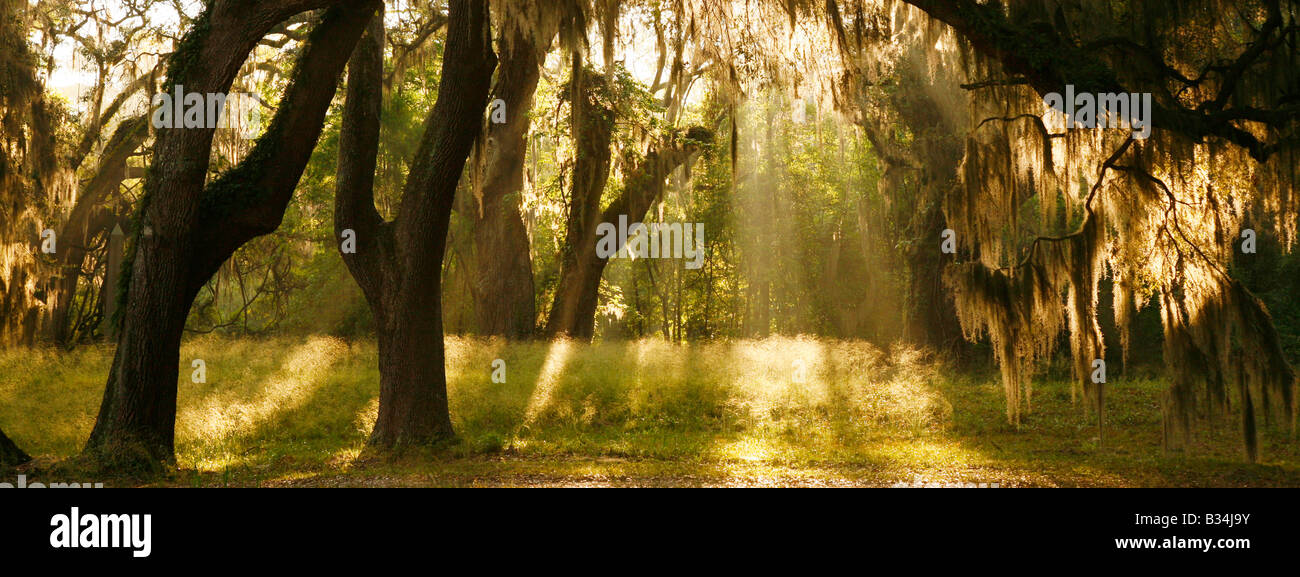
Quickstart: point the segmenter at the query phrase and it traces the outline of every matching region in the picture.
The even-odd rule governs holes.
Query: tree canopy
[[[990,357],[999,369],[1008,422],[1018,427],[1031,411],[1032,382],[1060,360],[1104,439],[1108,360],[1126,371],[1158,356],[1169,386],[1161,407],[1166,449],[1188,447],[1197,421],[1234,413],[1248,460],[1259,459],[1257,418],[1295,425],[1298,328],[1294,248],[1300,220],[1300,5],[1288,0],[948,0],[450,0],[446,2],[283,0],[65,2],[0,0],[0,346],[115,342],[116,355],[87,453],[149,463],[172,460],[180,343],[188,333],[320,332],[378,339],[381,394],[372,443],[385,448],[454,438],[447,400],[443,335],[448,332],[521,339],[605,340],[656,335],[675,343],[786,334],[917,344],[963,359]],[[150,121],[153,96],[181,89],[202,93],[247,92],[266,121],[249,132],[225,127],[161,127]],[[668,240],[674,224],[707,236],[698,259],[652,257],[635,227]],[[602,231],[624,226],[610,253],[601,251]],[[57,82],[73,78],[76,97]]]

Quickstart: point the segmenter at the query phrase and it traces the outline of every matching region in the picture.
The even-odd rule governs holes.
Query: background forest
[[[969,482],[1011,485],[1296,485],[1300,480],[1293,365],[1300,360],[1300,259],[1295,254],[1300,94],[1300,6],[1285,0],[1018,0],[1006,1],[782,0],[330,1],[0,0],[0,463],[59,476],[89,468],[132,476],[164,466],[163,484],[870,484]],[[1043,95],[1069,84],[1102,92],[1154,92],[1154,136],[1072,128],[1043,106]],[[705,252],[699,269],[679,258],[596,257],[597,223],[702,224]],[[151,124],[153,98],[179,84],[255,96],[259,109],[232,111],[235,127],[194,131]]]

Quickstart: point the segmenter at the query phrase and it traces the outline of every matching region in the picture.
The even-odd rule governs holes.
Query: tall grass
[[[256,482],[339,475],[461,475],[453,479],[421,477],[413,483],[461,483],[522,470],[541,476],[585,474],[711,479],[762,478],[881,483],[922,479],[996,481],[1006,484],[1232,484],[1239,474],[1243,483],[1298,484],[1296,446],[1277,434],[1266,435],[1268,466],[1244,466],[1236,456],[1229,425],[1221,436],[1207,436],[1194,457],[1164,455],[1159,451],[1158,381],[1142,380],[1117,384],[1110,396],[1112,432],[1100,443],[1083,408],[1070,403],[1067,383],[1039,384],[1032,413],[1019,430],[1006,425],[995,375],[962,373],[925,352],[898,346],[885,352],[865,342],[783,337],[679,346],[657,340],[585,344],[567,341],[517,342],[451,337],[446,339],[449,399],[460,442],[414,461],[377,463],[363,450],[378,409],[377,348],[372,340],[346,341],[330,337],[247,339],[204,336],[187,340],[181,350],[177,430],[178,467],[192,475]],[[89,346],[70,353],[45,349],[0,351],[0,426],[23,448],[46,463],[77,454],[92,428],[113,351]],[[206,383],[192,383],[190,364],[196,358],[206,362]],[[493,382],[494,360],[505,362],[505,382]]]

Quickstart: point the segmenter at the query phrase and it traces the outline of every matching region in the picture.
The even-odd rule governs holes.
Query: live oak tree
[[[166,84],[202,94],[226,94],[251,50],[276,26],[305,11],[324,9],[309,36],[273,120],[245,160],[212,182],[206,182],[215,127],[159,129],[123,278],[124,296],[117,347],[100,411],[86,448],[89,454],[129,464],[149,465],[173,460],[179,348],[187,313],[198,291],[235,250],[255,237],[275,231],[321,131],[326,114],[347,61],[380,1],[346,2],[335,0],[218,0],[209,4],[170,59]]]
[[[1116,319],[1124,349],[1134,309],[1149,301],[1158,303],[1164,327],[1164,358],[1172,383],[1163,405],[1167,448],[1186,447],[1196,416],[1225,412],[1231,401],[1240,405],[1243,442],[1248,459],[1257,458],[1256,413],[1277,413],[1294,424],[1295,374],[1285,359],[1266,308],[1229,272],[1247,213],[1274,226],[1282,243],[1293,243],[1297,210],[1295,153],[1300,114],[1297,107],[1298,13],[1295,2],[1207,0],[1174,3],[1061,3],[910,0],[886,3],[886,7],[946,24],[932,29],[931,46],[954,45],[965,71],[974,115],[957,185],[945,203],[949,224],[972,259],[951,268],[948,275],[968,337],[989,336],[1004,377],[1009,419],[1016,423],[1028,406],[1030,378],[1036,364],[1054,352],[1057,336],[1068,332],[1075,382],[1102,420],[1105,384],[1092,378],[1094,360],[1105,357],[1105,345],[1097,319],[1098,284],[1105,277],[1114,281]],[[1143,141],[1123,131],[1077,130],[1042,112],[1046,95],[1065,92],[1068,84],[1077,93],[1104,94],[1152,93],[1152,138]],[[845,53],[869,53],[872,7],[857,0],[794,3],[790,12],[825,16]],[[1015,237],[1020,209],[1034,196],[1042,208],[1044,232],[1058,203],[1080,223],[1067,235],[1038,234],[1026,243]]]
[[[130,176],[128,160],[136,155],[149,136],[147,115],[126,116],[132,98],[154,93],[162,65],[142,63],[167,32],[149,20],[162,2],[152,0],[113,7],[83,10],[60,2],[42,3],[33,10],[33,24],[40,33],[42,47],[61,41],[74,43],[85,62],[81,65],[95,72],[86,100],[87,109],[78,124],[79,133],[60,159],[59,170],[70,176],[90,170],[75,194],[75,202],[57,230],[58,250],[53,256],[44,297],[47,318],[43,320],[42,334],[53,342],[67,347],[91,334],[100,322],[104,301],[114,295],[112,288],[93,283],[96,271],[104,265],[100,248],[107,242],[120,214],[129,206],[119,189]]]
[[[7,249],[0,257],[0,268],[6,271],[0,281],[0,343],[31,345],[41,339],[68,346],[98,325],[100,293],[111,294],[83,281],[95,275],[84,268],[89,257],[92,272],[104,264],[93,257],[113,227],[114,209],[121,184],[128,177],[127,159],[135,155],[148,136],[147,123],[140,117],[125,117],[129,102],[140,93],[154,90],[157,70],[139,62],[164,33],[149,22],[149,13],[159,2],[148,1],[107,9],[82,9],[64,0],[28,6],[25,13],[13,14],[22,2],[5,8],[7,25],[29,30],[40,41],[25,45],[28,33],[17,30],[5,37],[21,42],[6,45],[10,97],[31,98],[30,114],[13,114],[23,107],[11,109],[6,130],[18,142],[32,142],[27,148],[39,155],[18,159],[5,186],[7,195],[27,186],[28,194],[11,196],[4,236],[18,234],[24,237],[6,240]],[[59,98],[47,98],[44,85],[58,60],[49,56],[61,42],[75,45],[84,67],[95,73],[85,98],[86,110],[78,116],[60,104]],[[56,249],[50,254],[34,254],[33,248],[48,238]],[[35,51],[46,55],[41,78],[37,76]],[[43,236],[34,243],[33,227]]]
[[[139,115],[121,122],[106,145],[97,171],[84,187],[57,236],[60,249],[56,254],[58,275],[51,280],[47,300],[52,305],[46,332],[53,342],[66,346],[74,344],[79,335],[72,309],[85,275],[83,270],[92,250],[99,242],[106,241],[117,222],[117,216],[111,207],[106,206],[116,193],[128,175],[128,160],[135,155],[148,136],[148,117]],[[113,298],[115,287],[103,287],[102,296],[96,299],[86,294],[83,298],[103,305],[104,299]],[[85,288],[87,292],[95,290],[92,285]]]
[[[471,248],[468,255],[477,334],[515,338],[533,337],[537,330],[537,298],[528,232],[522,214],[525,163],[535,116],[534,101],[547,55],[557,46],[570,52],[585,49],[588,21],[593,8],[591,0],[565,0],[545,3],[522,1],[500,2],[494,17],[499,34],[500,60],[490,98],[493,105],[485,136],[475,151],[470,189],[472,193],[456,205],[471,221]]]
[[[977,54],[997,60],[1004,78],[1024,79],[1032,101],[1073,84],[1077,92],[1109,93],[1152,92],[1151,120],[1156,130],[1148,141],[1085,134],[1032,127],[1019,137],[1024,149],[1050,150],[1057,141],[1072,150],[1057,172],[1045,153],[1028,153],[1001,165],[1012,171],[1034,166],[1040,174],[1060,173],[1067,195],[1083,205],[1084,220],[1075,234],[1041,240],[1018,262],[1002,262],[1019,270],[986,274],[973,264],[956,274],[960,309],[968,326],[994,319],[989,311],[1023,311],[983,325],[1003,336],[1019,331],[1018,359],[1003,355],[1012,367],[1041,351],[1053,326],[1068,330],[1076,377],[1101,418],[1104,386],[1090,379],[1092,360],[1103,356],[1104,347],[1096,319],[1097,283],[1108,271],[1114,280],[1116,318],[1125,348],[1132,308],[1152,299],[1158,303],[1164,327],[1164,358],[1172,383],[1163,405],[1166,448],[1186,447],[1197,414],[1225,413],[1230,401],[1239,405],[1243,446],[1250,461],[1257,458],[1256,412],[1280,415],[1294,426],[1295,374],[1285,359],[1269,315],[1259,300],[1229,273],[1248,212],[1274,224],[1283,242],[1293,243],[1297,210],[1295,152],[1300,115],[1294,101],[1300,89],[1294,70],[1300,56],[1297,7],[1293,2],[1192,2],[1174,12],[1143,5],[1122,14],[1092,3],[1048,13],[1014,7],[1007,13],[968,3],[916,4],[963,35]],[[968,148],[962,196],[952,203],[973,224],[983,217],[969,203],[975,178],[987,182],[984,193],[1012,202],[1013,189],[992,149],[982,143]],[[1069,295],[1064,323],[1056,324],[1055,309],[1021,288],[1044,282]],[[1205,37],[1241,39],[1211,48],[1186,36],[1192,28]],[[1068,174],[1086,174],[1091,181],[1086,194],[1069,186]],[[975,98],[997,99],[1000,89],[974,89],[992,92]],[[1023,294],[1015,304],[994,294]],[[1000,98],[1017,103],[1014,87]],[[1051,191],[1050,184],[1039,182],[1037,189]],[[969,238],[988,240],[977,232]]]
[[[742,36],[750,57],[722,81],[759,72],[776,82],[820,85],[841,110],[854,111],[861,79],[872,77],[882,57],[897,49],[900,28],[920,26],[932,67],[960,71],[969,98],[971,122],[954,186],[943,189],[944,221],[955,230],[961,260],[944,273],[968,339],[989,338],[1002,371],[1009,420],[1018,423],[1029,402],[1029,384],[1036,366],[1055,352],[1059,335],[1068,334],[1076,394],[1082,393],[1103,424],[1105,382],[1091,377],[1106,348],[1097,317],[1100,281],[1114,283],[1116,322],[1123,350],[1134,311],[1149,301],[1158,303],[1165,331],[1165,361],[1173,382],[1163,404],[1167,448],[1185,447],[1197,416],[1225,412],[1231,403],[1239,407],[1247,458],[1257,458],[1256,412],[1295,422],[1295,374],[1285,359],[1267,310],[1231,272],[1240,233],[1248,221],[1271,225],[1279,242],[1293,244],[1300,195],[1296,195],[1300,77],[1293,73],[1300,58],[1297,4],[1289,1],[1194,0],[1183,2],[1115,2],[785,0],[747,4],[742,15],[704,0],[684,0],[675,4],[691,15],[698,48],[733,63],[737,41],[727,20],[765,11],[783,13],[789,27],[761,15],[747,27],[764,33]],[[1152,136],[1146,141],[1121,131],[1067,129],[1059,116],[1044,115],[1044,97],[1068,90],[1093,94],[1152,93]],[[766,46],[782,46],[781,29],[829,39],[837,53],[799,67]],[[1037,227],[1019,217],[1033,202],[1042,212]],[[1055,230],[1062,220],[1072,226],[1064,234]]]
[[[473,222],[473,294],[478,333],[516,338],[532,337],[536,327],[535,289],[528,236],[521,211],[528,137],[533,115],[533,102],[547,54],[558,32],[559,17],[554,11],[538,3],[533,3],[534,14],[511,14],[515,18],[523,17],[535,23],[529,31],[519,21],[502,21],[501,58],[491,96],[494,118],[489,121],[475,182],[472,199],[466,199]]]
[[[382,108],[383,26],[373,25],[351,58],[349,69],[337,178],[335,228],[341,239],[350,231],[356,241],[355,252],[340,247],[343,258],[371,308],[378,334],[380,383],[379,414],[369,443],[384,447],[426,444],[454,436],[447,403],[441,303],[441,276],[449,222],[457,186],[474,143],[479,136],[497,58],[491,45],[489,9],[487,0],[451,0],[449,7],[438,97],[425,122],[424,133],[410,169],[395,220],[385,221],[375,208],[374,187]]]
[[[626,173],[622,191],[601,211],[601,200],[609,178],[618,115],[627,110],[617,85],[606,77],[582,65],[580,58],[575,57],[568,91],[575,144],[575,154],[559,280],[545,329],[546,335],[590,340],[593,335],[600,281],[609,258],[597,254],[597,230],[600,223],[617,223],[622,215],[630,222],[640,222],[663,193],[666,178],[674,171],[692,161],[713,136],[709,130],[698,127],[683,130],[672,128],[654,138],[644,152],[626,148]],[[616,243],[615,252],[624,248]]]
[[[880,187],[891,199],[888,211],[903,224],[897,244],[903,247],[901,256],[906,269],[905,340],[941,350],[958,351],[963,341],[961,327],[942,279],[942,271],[953,257],[935,249],[938,232],[947,228],[943,207],[944,196],[955,185],[964,143],[965,107],[952,105],[957,101],[943,101],[958,88],[954,71],[944,68],[931,74],[921,41],[916,39],[903,49],[886,77],[862,80],[861,97],[856,118],[884,167]]]

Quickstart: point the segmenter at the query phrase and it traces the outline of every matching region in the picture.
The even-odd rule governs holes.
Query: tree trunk
[[[893,200],[888,217],[901,225],[900,231],[908,241],[898,255],[907,275],[903,340],[960,355],[965,351],[965,341],[952,299],[943,283],[943,270],[955,258],[936,250],[946,223],[943,207],[945,195],[956,182],[958,168],[964,155],[964,127],[969,123],[963,111],[950,110],[934,100],[932,93],[961,90],[953,74],[934,76],[923,70],[909,67],[898,70],[897,84],[902,88],[885,101],[898,116],[892,120],[863,116],[858,123],[886,169],[882,181]],[[908,142],[900,142],[886,122],[900,123],[916,136]]]
[[[489,36],[487,0],[451,0],[439,93],[411,168],[396,221],[384,222],[375,208],[373,189],[382,111],[383,29],[377,20],[352,56],[340,143],[334,228],[342,237],[347,230],[355,234],[356,252],[342,252],[344,261],[363,292],[375,316],[379,338],[380,397],[378,418],[370,438],[371,445],[386,447],[429,444],[454,435],[447,402],[441,303],[441,274],[450,216],[459,179],[478,135],[496,63]]]
[[[483,198],[483,215],[475,225],[473,236],[476,270],[472,271],[477,288],[475,308],[478,334],[514,338],[528,338],[535,333],[537,320],[535,293],[529,240],[520,212],[519,196],[515,194],[507,197]]]
[[[667,176],[691,160],[700,150],[701,144],[711,141],[712,133],[696,126],[684,134],[672,133],[655,142],[642,161],[628,170],[622,195],[601,212],[599,208],[602,194],[609,175],[614,113],[601,105],[596,93],[609,89],[601,76],[575,65],[574,78],[582,80],[572,84],[574,108],[573,130],[577,141],[566,238],[561,263],[560,277],[545,332],[548,337],[565,336],[588,341],[593,336],[600,281],[608,261],[596,254],[596,231],[600,222],[615,223],[625,214],[629,223],[642,221],[653,204],[662,194]]]
[[[566,227],[566,235],[561,257],[559,281],[544,333],[549,337],[566,336],[581,339],[590,339],[594,328],[594,317],[604,260],[595,255],[595,231],[600,221],[600,199],[609,175],[615,117],[598,96],[609,90],[602,76],[582,66],[581,59],[575,56],[570,89],[570,100],[572,115],[571,129],[575,138],[575,156]]]
[[[5,435],[3,431],[0,431],[0,468],[16,466],[24,464],[32,459],[20,449]]]
[[[939,350],[961,354],[965,342],[952,298],[948,294],[942,280],[944,268],[953,258],[935,249],[933,243],[915,243],[909,251],[907,262],[909,276],[905,320],[904,339]],[[945,230],[945,219],[937,201],[918,208],[913,227],[920,239],[939,238],[934,232]]]
[[[542,32],[546,46],[535,43],[525,32],[515,29],[509,42],[501,42],[503,55],[491,99],[505,103],[506,123],[489,125],[487,145],[487,165],[476,209],[473,237],[475,259],[476,311],[479,334],[521,338],[532,336],[536,328],[536,303],[529,241],[521,213],[524,163],[534,97],[545,56],[555,32],[552,28]]]
[[[447,399],[439,282],[434,282],[429,292],[405,291],[392,297],[387,309],[394,312],[378,319],[379,364],[381,389],[379,415],[370,439],[372,445],[387,447],[425,444],[454,436]]]
[[[70,309],[75,298],[85,260],[91,245],[97,237],[109,232],[114,223],[114,216],[111,211],[102,210],[102,204],[121,184],[125,177],[127,161],[148,135],[148,116],[141,116],[123,121],[110,140],[99,169],[78,198],[58,237],[58,252],[60,276],[52,283],[51,294],[52,304],[48,335],[55,343],[65,346],[72,344]]]
[[[186,92],[227,93],[247,54],[272,27],[305,10],[329,7],[313,30],[295,69],[294,77],[268,129],[244,162],[205,187],[214,128],[158,130],[152,169],[146,182],[142,222],[137,223],[133,256],[123,269],[129,275],[117,349],[98,417],[85,450],[92,455],[120,465],[151,467],[174,460],[174,434],[180,342],[189,308],[201,287],[242,244],[276,229],[316,143],[344,65],[379,2],[285,0],[249,6],[247,2],[212,2],[173,58],[168,76],[172,85],[184,85]]]

